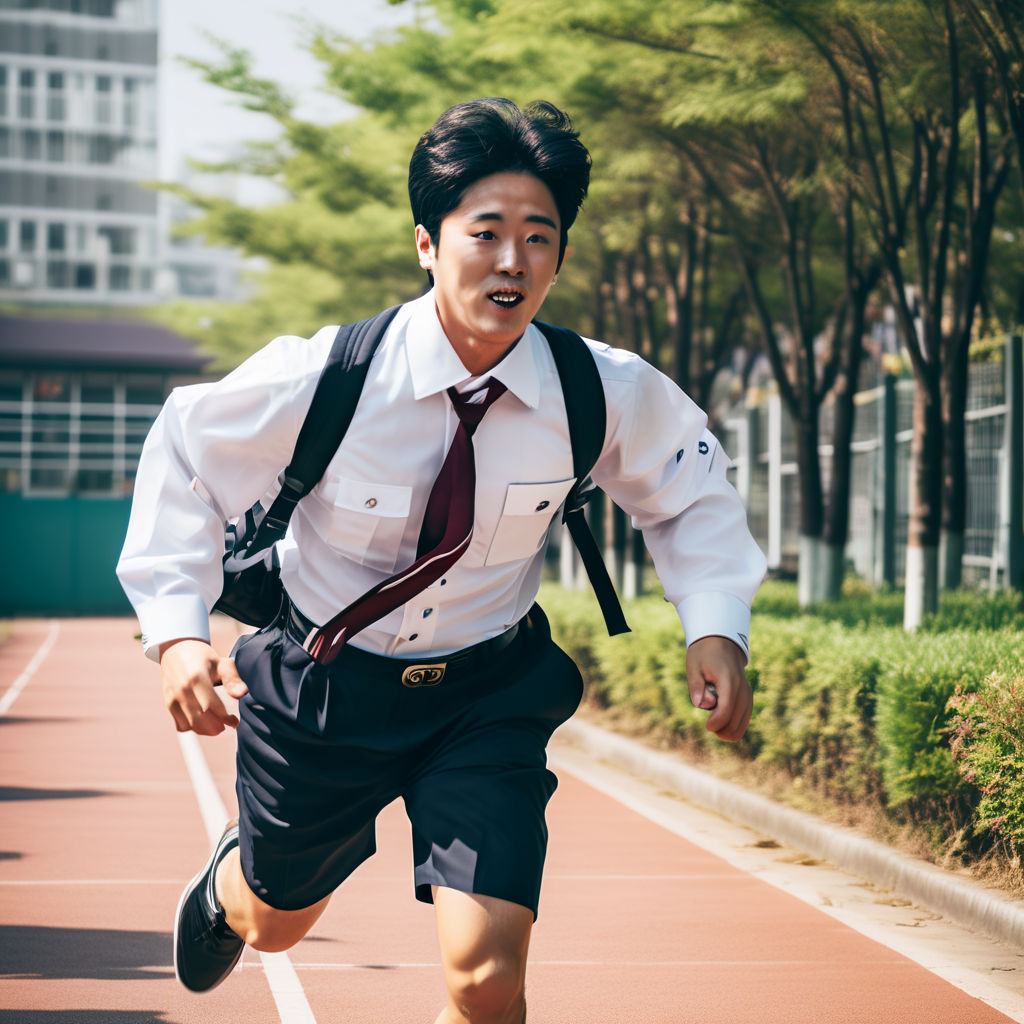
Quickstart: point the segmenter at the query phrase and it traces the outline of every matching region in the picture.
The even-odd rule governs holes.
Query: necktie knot
[[[499,381],[490,379],[485,389],[479,389],[468,393],[461,393],[453,387],[448,388],[448,393],[454,409],[460,421],[471,435],[479,424],[488,408],[507,390],[506,386]],[[479,401],[473,401],[474,397],[480,394],[481,390],[485,391],[483,399]]]

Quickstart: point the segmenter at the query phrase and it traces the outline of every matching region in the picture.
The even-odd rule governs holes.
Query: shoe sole
[[[186,901],[205,878],[219,854],[227,832],[236,823],[232,823],[225,830],[214,846],[208,858],[203,867],[185,888],[180,897],[177,906],[174,920],[173,939],[173,965],[176,978],[182,986],[192,993],[197,991],[186,984],[180,974],[178,961],[179,931],[182,909]],[[234,970],[240,960],[245,947],[243,943],[239,950],[237,958],[231,966],[215,984],[206,989],[198,990],[200,993],[210,991],[221,985]]]

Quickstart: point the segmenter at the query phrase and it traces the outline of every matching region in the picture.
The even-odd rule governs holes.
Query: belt
[[[508,654],[511,646],[516,640],[523,641],[528,630],[525,621],[516,624],[501,634],[471,646],[436,658],[418,659],[393,658],[365,651],[347,644],[338,656],[338,665],[346,664],[354,670],[368,673],[413,688],[438,685],[444,680],[451,682],[493,666],[498,654]],[[288,612],[284,622],[285,632],[308,653],[308,646],[319,627],[288,601]]]

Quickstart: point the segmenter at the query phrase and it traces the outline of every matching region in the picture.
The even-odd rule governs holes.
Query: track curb
[[[777,840],[837,866],[976,931],[1024,950],[1024,904],[935,866],[900,853],[845,828],[825,823],[809,814],[779,804],[682,762],[675,755],[650,749],[642,743],[583,721],[571,720],[558,729],[557,737],[588,755],[654,783],[732,821],[757,830]]]

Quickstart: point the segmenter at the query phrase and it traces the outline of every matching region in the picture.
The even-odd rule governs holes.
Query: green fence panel
[[[0,615],[102,615],[131,613],[131,608],[115,576],[114,569],[126,531],[130,506],[130,498],[88,498],[84,497],[38,498],[3,492],[0,496],[0,529],[5,537],[4,556],[0,562]]]

